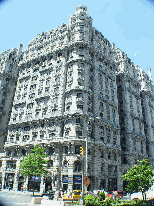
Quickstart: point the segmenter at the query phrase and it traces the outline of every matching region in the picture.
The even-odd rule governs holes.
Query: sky
[[[28,43],[39,34],[55,28],[63,23],[69,23],[69,16],[74,14],[77,6],[84,5],[87,7],[88,13],[93,19],[93,26],[98,30],[112,43],[114,43],[116,48],[120,48],[133,61],[134,65],[138,64],[147,74],[147,68],[150,67],[152,71],[152,77],[154,77],[154,0],[64,0],[43,0],[45,1],[37,0],[0,0],[0,53],[1,53],[13,47],[18,48],[19,44],[23,44],[23,50],[27,47]]]

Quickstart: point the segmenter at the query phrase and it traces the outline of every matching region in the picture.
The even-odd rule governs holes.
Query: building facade
[[[6,155],[1,158],[1,184],[2,188],[7,188],[10,186],[15,190],[20,190],[24,188],[28,190],[32,190],[33,182],[35,182],[35,190],[40,191],[46,191],[50,188],[56,190],[57,188],[67,190],[74,190],[82,188],[82,167],[84,167],[84,174],[89,176],[91,182],[87,190],[101,189],[110,190],[123,190],[125,187],[121,176],[139,159],[148,157],[153,164],[153,101],[154,103],[151,75],[147,76],[139,67],[134,65],[128,57],[111,43],[97,30],[92,25],[92,18],[88,15],[86,6],[78,6],[74,15],[69,17],[69,24],[63,24],[57,28],[41,34],[31,41],[26,49],[20,54],[20,58],[17,62],[18,70],[18,75],[15,93],[11,92],[14,98],[9,122],[7,126],[7,139],[4,146]],[[46,148],[46,153],[49,160],[49,175],[41,178],[33,176],[29,179],[20,175],[19,166],[23,157],[29,154],[36,144],[38,144]],[[85,147],[84,163],[83,165],[80,150],[81,145]]]

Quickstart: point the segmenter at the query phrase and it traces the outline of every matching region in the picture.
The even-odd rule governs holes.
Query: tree
[[[32,153],[26,157],[21,161],[20,168],[20,174],[27,176],[30,178],[32,178],[32,176],[40,176],[47,175],[48,171],[47,170],[47,165],[49,161],[44,159],[47,157],[45,153],[44,152],[45,148],[39,147],[41,146],[36,145],[32,151]],[[33,196],[34,194],[34,183],[33,185]]]
[[[128,182],[126,190],[130,192],[137,192],[141,190],[143,199],[144,201],[144,196],[146,191],[151,187],[153,183],[153,179],[152,178],[154,174],[154,171],[149,161],[149,160],[144,158],[142,161],[138,161],[138,164],[130,168],[127,173],[123,175],[123,180],[126,180]]]

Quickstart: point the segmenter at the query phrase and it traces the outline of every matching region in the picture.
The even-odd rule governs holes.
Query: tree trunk
[[[33,197],[34,195],[34,189],[35,191],[34,186],[34,181],[33,184]]]

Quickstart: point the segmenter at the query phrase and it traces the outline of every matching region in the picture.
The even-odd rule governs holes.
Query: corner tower
[[[76,10],[74,15],[69,17],[69,28],[71,32],[70,33],[70,40],[73,41],[84,41],[89,42],[91,41],[91,37],[92,31],[91,33],[92,25],[92,18],[88,15],[87,8],[86,6],[81,5],[77,7],[76,6]]]

